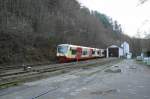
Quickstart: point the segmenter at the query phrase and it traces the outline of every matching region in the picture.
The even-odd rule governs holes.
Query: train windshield
[[[68,46],[58,46],[58,53],[62,53],[63,54],[67,53],[68,50]]]

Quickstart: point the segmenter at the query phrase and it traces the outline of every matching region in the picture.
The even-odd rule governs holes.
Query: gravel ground
[[[60,75],[41,80],[23,84],[19,86],[6,89],[0,91],[0,99],[150,99],[150,67],[145,66],[138,64],[133,60],[123,60],[123,61],[113,64],[109,64],[97,67],[81,69],[76,70]]]

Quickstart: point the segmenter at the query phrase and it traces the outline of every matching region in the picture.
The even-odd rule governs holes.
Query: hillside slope
[[[115,21],[115,22],[110,18],[105,15],[95,11],[90,12],[88,8],[82,7],[80,5],[76,0],[0,0],[0,39],[0,64],[17,64],[39,62],[55,61],[55,53],[57,44],[64,43],[78,44],[79,45],[95,47],[103,48],[114,43],[118,43],[125,38],[130,40],[128,36],[123,35],[120,25]]]

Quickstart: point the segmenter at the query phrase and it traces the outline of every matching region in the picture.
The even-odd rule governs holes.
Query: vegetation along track
[[[70,69],[81,68],[87,68],[91,67],[105,64],[110,62],[114,62],[119,59],[114,58],[110,58],[108,59],[98,59],[85,61],[77,62],[68,63],[58,64],[54,64],[42,66],[43,65],[39,66],[33,66],[31,70],[27,71],[23,71],[23,69],[14,70],[13,72],[4,73],[0,74],[0,88],[3,88],[3,86],[8,87],[13,84],[14,85],[15,85],[21,82],[30,81],[36,79],[34,80],[41,78],[47,77],[51,75],[45,75],[46,73],[50,73],[54,72],[61,71],[61,73],[68,71],[72,70]]]

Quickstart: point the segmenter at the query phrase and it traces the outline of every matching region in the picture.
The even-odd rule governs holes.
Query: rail
[[[39,76],[43,76],[41,75],[48,72],[63,71],[70,71],[71,69],[82,68],[87,68],[95,66],[101,65],[112,62],[117,60],[119,60],[115,58],[112,58],[108,59],[98,59],[85,61],[77,62],[68,63],[58,64],[54,64],[42,66],[43,65],[39,66],[34,66],[30,69],[32,70],[27,71],[23,71],[23,69],[17,69],[13,72],[11,72],[0,74],[0,86],[6,85],[9,84],[7,85],[14,83],[14,82],[18,83],[19,82],[23,82],[27,80],[32,79],[37,77],[38,78]]]

